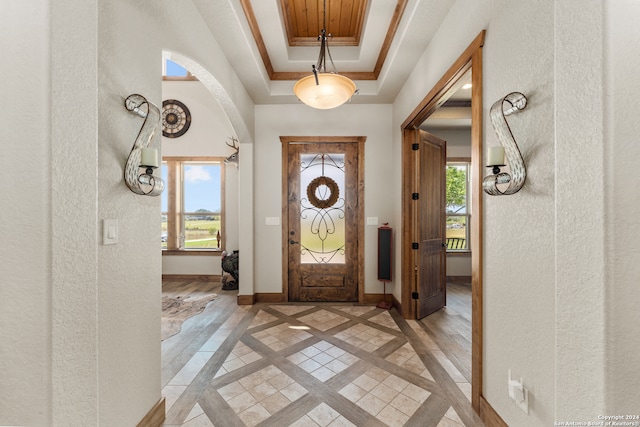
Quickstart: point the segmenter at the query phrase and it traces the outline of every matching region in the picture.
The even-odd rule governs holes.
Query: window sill
[[[219,249],[194,249],[192,250],[162,250],[162,255],[165,256],[220,256],[223,250]]]
[[[460,250],[458,251],[446,251],[446,256],[462,257],[471,256],[471,251],[469,250]]]

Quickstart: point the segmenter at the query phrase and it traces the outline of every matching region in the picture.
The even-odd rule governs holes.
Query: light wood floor
[[[217,292],[219,297],[208,305],[203,313],[184,322],[181,332],[162,343],[162,385],[167,407],[167,416],[164,426],[203,427],[220,427],[253,425],[281,427],[288,426],[414,426],[418,427],[483,426],[470,406],[471,325],[470,286],[449,285],[446,308],[420,321],[405,320],[394,310],[381,310],[372,306],[332,303],[257,304],[253,306],[237,306],[235,291],[221,291],[219,283],[197,282],[164,282],[163,290],[176,293],[200,290]]]
[[[447,306],[442,310],[436,312],[420,321],[422,327],[434,340],[458,370],[470,384],[471,380],[471,339],[472,335],[471,314],[471,285],[451,284],[447,284]]]

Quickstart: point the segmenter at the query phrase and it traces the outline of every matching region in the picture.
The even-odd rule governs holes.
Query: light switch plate
[[[117,244],[118,240],[118,219],[103,219],[103,245],[110,245]]]
[[[370,225],[375,226],[379,224],[379,220],[378,217],[367,217],[366,220],[367,225]]]

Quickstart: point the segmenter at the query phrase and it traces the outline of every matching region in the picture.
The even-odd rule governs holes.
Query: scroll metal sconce
[[[164,182],[161,178],[153,176],[153,172],[159,165],[157,150],[149,147],[160,122],[160,112],[157,106],[152,103],[148,102],[146,98],[138,94],[131,94],[124,100],[125,108],[132,113],[144,118],[144,121],[130,153],[125,166],[124,175],[125,183],[132,192],[141,195],[157,196],[161,194],[164,189]],[[139,168],[144,168],[146,172],[139,174]],[[142,107],[147,106],[145,111]]]
[[[489,148],[488,152],[487,167],[492,168],[493,174],[486,176],[483,180],[483,190],[490,195],[509,195],[518,192],[524,184],[526,179],[526,169],[522,155],[517,145],[510,128],[506,120],[506,116],[519,112],[527,106],[527,99],[522,93],[513,92],[493,104],[490,110],[491,121],[501,146]],[[505,166],[505,155],[511,174],[500,171],[500,168]],[[507,188],[503,190],[498,189],[499,184],[508,184]],[[504,110],[505,104],[509,107]]]

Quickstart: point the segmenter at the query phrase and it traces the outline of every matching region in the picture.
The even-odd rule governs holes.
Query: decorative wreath
[[[325,209],[332,206],[337,202],[339,195],[339,189],[337,183],[329,177],[324,176],[320,176],[311,181],[307,188],[307,198],[314,207],[321,209]],[[316,190],[321,186],[326,186],[329,190],[329,196],[324,199],[319,199],[316,194]]]

